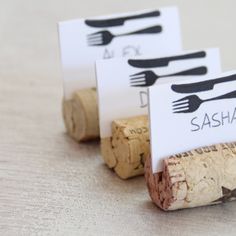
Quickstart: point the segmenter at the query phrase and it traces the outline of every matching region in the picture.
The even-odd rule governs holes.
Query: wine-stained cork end
[[[234,200],[236,199],[236,143],[226,143],[195,149],[178,155],[172,156],[164,160],[164,167],[163,172],[153,174],[151,166],[151,157],[146,158],[145,169],[145,177],[151,199],[160,208],[167,211],[185,208],[189,208],[207,205],[211,205]]]
[[[125,179],[144,174],[144,165],[145,157],[150,153],[149,137],[148,116],[139,116],[126,119],[122,119],[116,120],[112,122],[112,137],[101,139],[101,150],[103,158],[108,167],[113,169],[120,178]]]
[[[95,139],[99,138],[99,130],[98,111],[97,96],[96,91],[93,87],[89,89],[79,90],[73,94],[72,99],[68,100],[63,100],[62,106],[63,108],[63,116],[66,129],[69,135],[77,141],[86,141]]]

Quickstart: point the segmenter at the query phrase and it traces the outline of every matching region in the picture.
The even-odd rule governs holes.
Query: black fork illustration
[[[151,70],[145,71],[140,72],[130,76],[130,83],[132,87],[144,87],[153,85],[157,80],[157,79],[166,77],[183,76],[191,76],[189,75],[196,76],[205,75],[207,72],[207,67],[203,66],[201,66],[195,68],[183,71],[181,71],[177,73],[162,75],[158,75],[156,74],[152,71]]]
[[[173,102],[173,113],[191,113],[197,110],[199,110],[198,109],[202,103],[207,102],[219,100],[226,99],[231,99],[236,98],[236,90],[229,93],[227,93],[223,95],[208,99],[203,100],[198,97],[197,95],[193,95],[187,96],[181,99],[177,100]]]
[[[153,34],[156,34],[161,32],[162,31],[162,27],[158,25],[154,26],[136,31],[128,33],[114,35],[110,32],[107,30],[96,32],[97,33],[89,34],[87,37],[87,41],[89,46],[102,46],[107,45],[116,37],[128,36],[133,35]]]

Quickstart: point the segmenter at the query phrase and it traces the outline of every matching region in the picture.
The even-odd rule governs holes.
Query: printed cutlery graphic
[[[230,76],[229,76],[217,79],[209,80],[195,83],[183,84],[173,84],[171,87],[171,88],[174,92],[181,93],[192,93],[205,91],[210,90],[212,90],[216,84],[224,83],[226,82],[235,81],[236,79],[236,75],[232,75]]]
[[[208,99],[203,100],[198,97],[197,95],[193,95],[187,96],[181,99],[177,100],[173,102],[173,113],[191,113],[197,110],[199,110],[198,109],[202,103],[207,102],[219,100],[225,99],[229,99],[236,98],[236,90],[229,93],[216,97]]]
[[[157,80],[157,79],[166,77],[181,76],[194,76],[205,75],[207,72],[207,68],[204,66],[200,66],[202,67],[199,67],[183,71],[176,73],[164,75],[158,75],[154,73],[154,72],[150,70],[148,71],[144,71],[134,74],[130,76],[130,83],[131,87],[144,87],[153,85]]]
[[[128,33],[114,35],[110,32],[106,30],[90,34],[87,37],[87,41],[89,46],[100,46],[107,45],[116,37],[128,36],[133,35],[153,34],[159,33],[162,31],[162,27],[158,25],[150,27],[147,28],[132,32]]]
[[[161,67],[168,66],[168,64],[172,61],[182,60],[193,59],[203,58],[206,57],[206,52],[204,51],[199,51],[201,52],[197,52],[183,55],[177,56],[168,57],[164,58],[150,59],[129,59],[128,62],[131,66],[139,68],[148,68]]]
[[[102,28],[118,26],[124,25],[125,21],[130,20],[141,19],[143,18],[156,17],[160,16],[160,12],[157,10],[154,11],[140,14],[126,17],[123,17],[111,19],[95,20],[85,20],[85,24],[91,27]]]

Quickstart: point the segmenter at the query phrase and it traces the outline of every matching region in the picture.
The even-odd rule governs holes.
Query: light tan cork
[[[77,141],[85,141],[99,138],[99,130],[98,111],[97,96],[96,89],[93,88],[89,89],[80,90],[74,93],[72,99],[68,100],[63,100],[62,106],[63,112],[63,116],[66,129],[69,135]]]
[[[149,155],[150,149],[148,118],[147,116],[140,116],[136,117],[132,117],[132,118],[116,120],[112,122],[112,137],[101,139],[101,150],[103,158],[108,167],[113,169],[117,174],[120,178],[125,179],[136,176],[144,174],[144,164],[145,158]]]
[[[164,160],[164,167],[163,172],[153,174],[151,166],[151,157],[146,158],[145,169],[145,176],[150,196],[154,203],[159,207],[165,211],[185,208],[189,208],[207,205],[211,205],[234,200],[236,199],[236,142],[231,143],[219,144],[201,148],[170,157]]]

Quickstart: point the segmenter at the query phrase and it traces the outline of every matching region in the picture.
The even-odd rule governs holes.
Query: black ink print
[[[130,20],[141,19],[143,18],[156,17],[160,16],[160,12],[157,10],[154,11],[131,16],[116,18],[112,19],[98,20],[85,20],[85,24],[91,27],[102,28],[112,27],[116,26],[120,26],[124,25],[125,21]]]
[[[128,33],[114,35],[110,32],[107,30],[101,31],[87,35],[87,41],[89,46],[102,46],[110,44],[110,43],[115,37],[128,36],[135,35],[150,34],[154,34],[159,33],[162,31],[162,27],[158,25],[156,26],[154,26],[136,31]]]
[[[177,100],[173,102],[173,113],[190,113],[195,112],[199,108],[202,103],[212,101],[225,99],[229,99],[236,98],[236,90],[229,93],[216,97],[208,99],[203,100],[198,97],[197,95],[193,95],[187,96],[181,99]]]
[[[236,79],[236,75],[231,75],[231,76],[210,80],[205,81],[201,82],[185,84],[175,84],[171,86],[171,88],[174,92],[181,93],[193,93],[205,91],[212,90],[216,84],[224,83],[226,82],[235,81]]]
[[[201,52],[197,52],[183,55],[177,56],[167,57],[163,58],[151,59],[129,59],[128,61],[129,65],[130,65],[137,68],[151,68],[168,66],[168,64],[172,61],[182,60],[186,60],[202,58],[206,57],[206,52],[204,51],[199,51]]]
[[[223,196],[221,198],[217,199],[214,201],[213,202],[213,203],[220,202],[224,203],[230,201],[231,201],[236,198],[236,189],[231,190],[227,188],[222,186],[222,194]]]
[[[157,79],[166,77],[181,76],[190,76],[190,75],[194,76],[205,75],[207,72],[207,68],[204,66],[200,66],[202,67],[199,67],[176,73],[172,74],[164,75],[158,75],[156,74],[152,71],[151,70],[147,71],[143,71],[130,76],[130,83],[131,87],[145,87],[153,85],[157,80]]]

